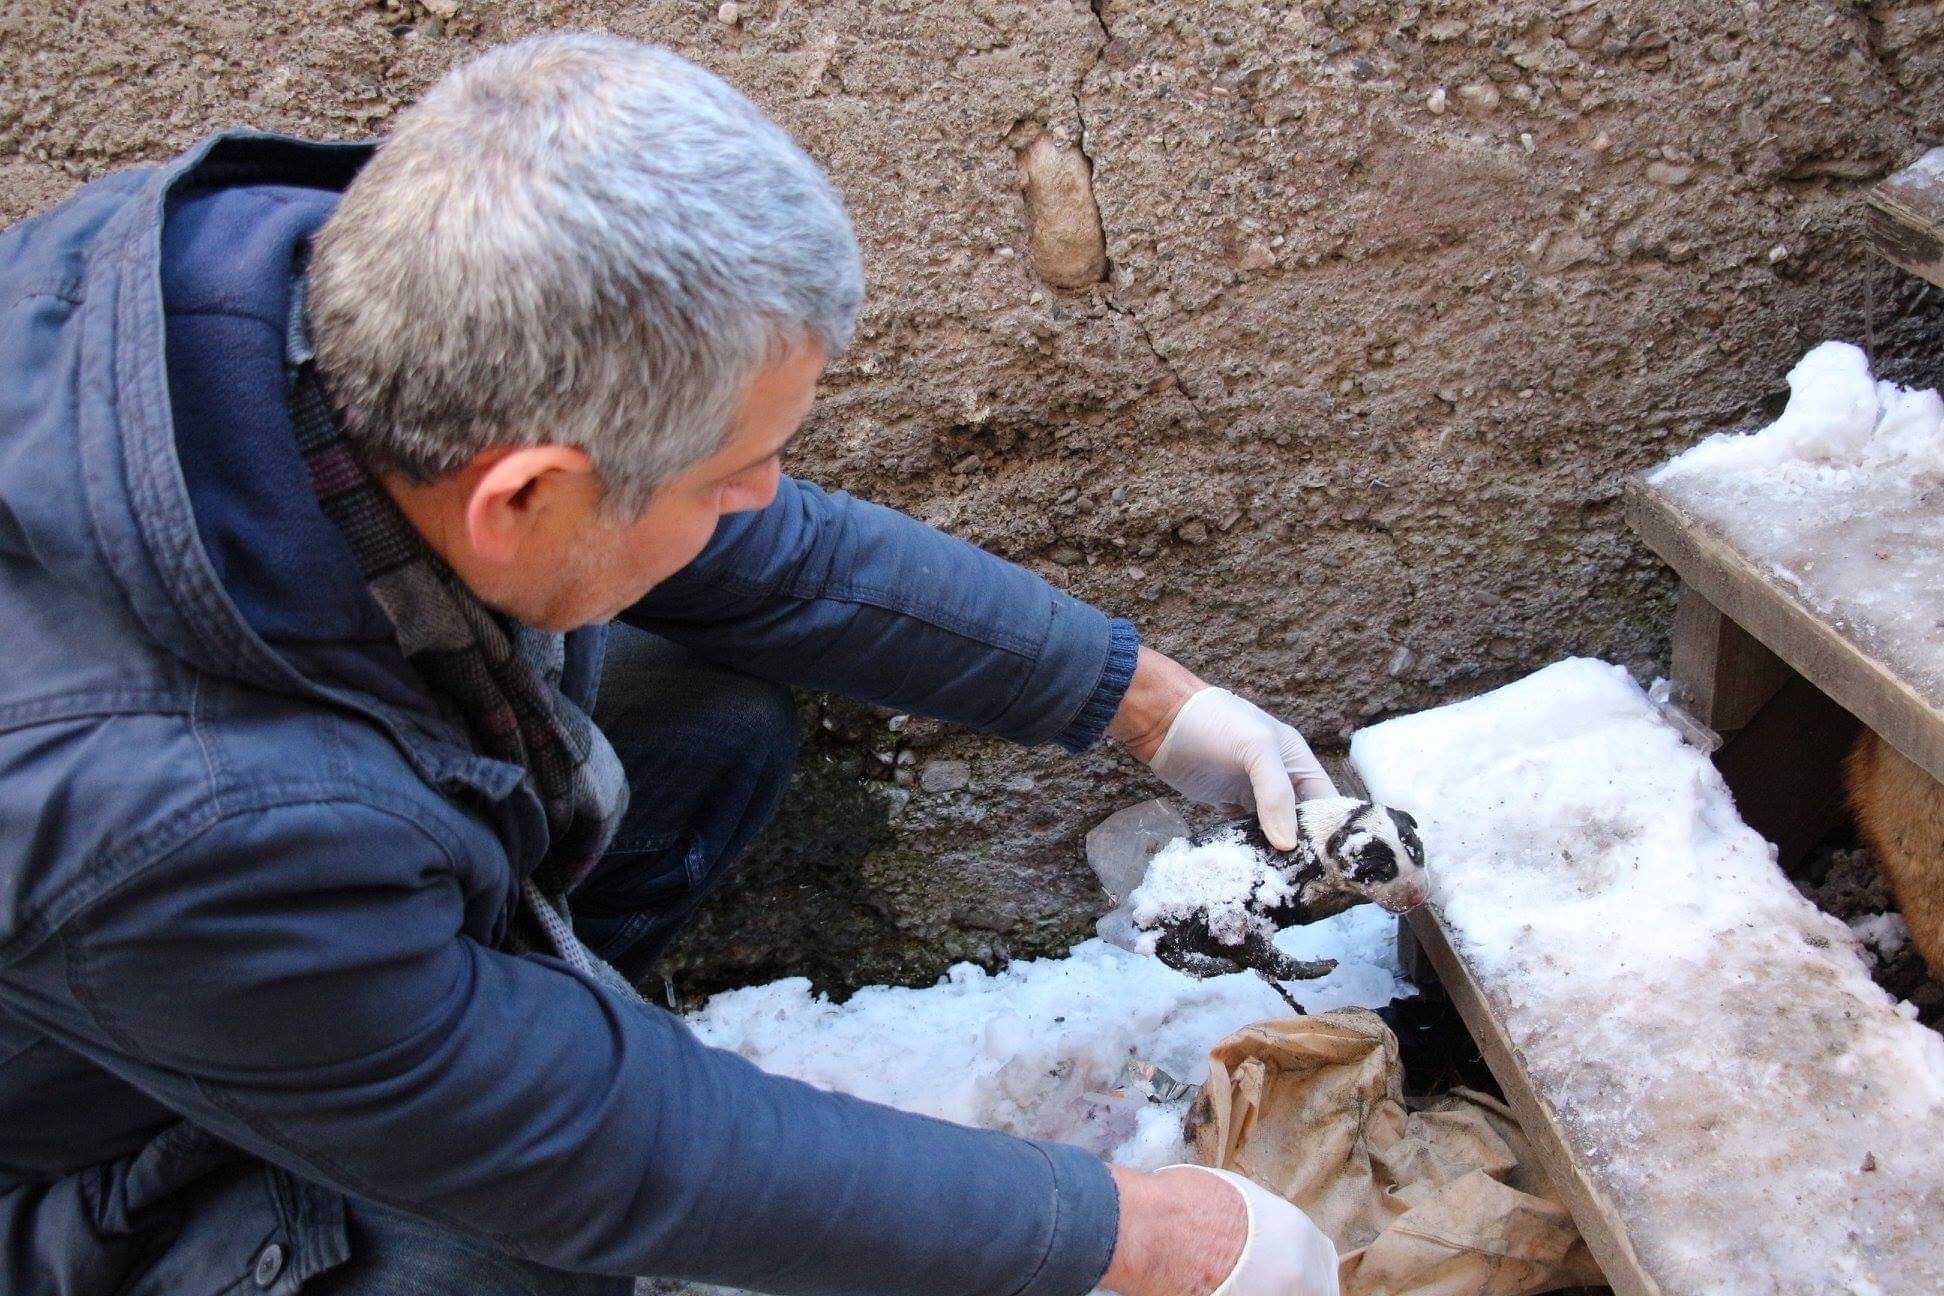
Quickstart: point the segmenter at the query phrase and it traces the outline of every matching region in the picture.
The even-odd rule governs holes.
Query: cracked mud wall
[[[1944,14],[1936,4],[1636,0],[1452,4],[756,0],[710,3],[143,3],[0,5],[0,219],[16,219],[104,170],[163,157],[226,124],[347,138],[375,132],[439,72],[481,46],[547,29],[598,28],[670,44],[745,88],[826,164],[851,205],[865,250],[871,298],[854,349],[836,365],[791,470],[907,508],[1139,623],[1148,641],[1292,718],[1323,748],[1373,719],[1487,688],[1565,653],[1598,653],[1651,671],[1664,646],[1670,586],[1619,518],[1622,479],[1707,434],[1778,409],[1784,371],[1808,344],[1832,335],[1870,343],[1890,377],[1938,382],[1944,356],[1941,296],[1872,261],[1858,239],[1860,189],[1944,136]],[[804,700],[812,741],[788,813],[677,957],[685,992],[801,970],[829,985],[930,978],[952,960],[1044,952],[1085,932],[1097,905],[1079,841],[1091,821],[1153,788],[1120,756],[1026,752],[846,704]]]

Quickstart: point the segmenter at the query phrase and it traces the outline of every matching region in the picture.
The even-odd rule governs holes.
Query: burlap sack
[[[1230,1036],[1212,1050],[1210,1075],[1188,1116],[1188,1134],[1200,1163],[1240,1172],[1299,1206],[1332,1238],[1340,1252],[1343,1296],[1525,1296],[1604,1280],[1507,1108],[1489,1096],[1461,1088],[1414,1112],[1405,1105],[1397,1040],[1381,1019],[1363,1009],[1259,1023]]]

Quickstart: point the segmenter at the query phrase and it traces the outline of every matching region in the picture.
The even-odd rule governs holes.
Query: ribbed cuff
[[[1029,1139],[1047,1157],[1053,1173],[1054,1221],[1046,1255],[1035,1273],[1016,1291],[1015,1296],[1082,1296],[1096,1289],[1111,1262],[1119,1227],[1118,1189],[1106,1164],[1095,1156],[1071,1145]]]
[[[1070,753],[1082,752],[1098,741],[1114,717],[1129,686],[1137,662],[1139,641],[1135,627],[1125,619],[1115,618],[1110,621],[1109,645],[1104,664],[1091,696],[1087,702],[1053,741]]]

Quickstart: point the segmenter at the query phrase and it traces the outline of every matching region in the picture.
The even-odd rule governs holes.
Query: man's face
[[[599,487],[591,473],[562,475],[551,484],[552,502],[534,522],[534,530],[518,559],[484,595],[489,602],[542,630],[559,631],[609,620],[694,559],[705,548],[723,515],[764,508],[774,499],[780,479],[780,456],[808,413],[825,358],[820,348],[805,343],[758,372],[744,389],[724,445],[715,454],[657,489],[639,518],[621,522],[601,511]]]

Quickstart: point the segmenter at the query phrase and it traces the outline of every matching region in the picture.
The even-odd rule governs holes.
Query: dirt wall
[[[1819,0],[1279,5],[1201,0],[573,2],[11,3],[0,11],[0,220],[19,217],[105,170],[165,156],[214,128],[244,124],[317,136],[371,135],[442,70],[482,46],[547,29],[597,28],[668,43],[745,88],[825,163],[852,205],[872,293],[855,348],[836,365],[791,470],[895,504],[1018,561],[1142,626],[1150,642],[1291,717],[1323,748],[1374,718],[1486,688],[1564,653],[1594,653],[1653,670],[1670,609],[1665,575],[1623,529],[1617,498],[1624,477],[1697,439],[1777,409],[1783,372],[1810,342],[1836,335],[1871,344],[1889,374],[1936,383],[1944,346],[1941,297],[1873,261],[1857,240],[1859,189],[1944,136],[1944,6]],[[1046,951],[1084,931],[1096,905],[1078,843],[1089,823],[1152,786],[1111,750],[1075,761],[806,698],[812,741],[790,810],[679,957],[684,990],[803,970],[830,984],[932,977],[949,961]]]

